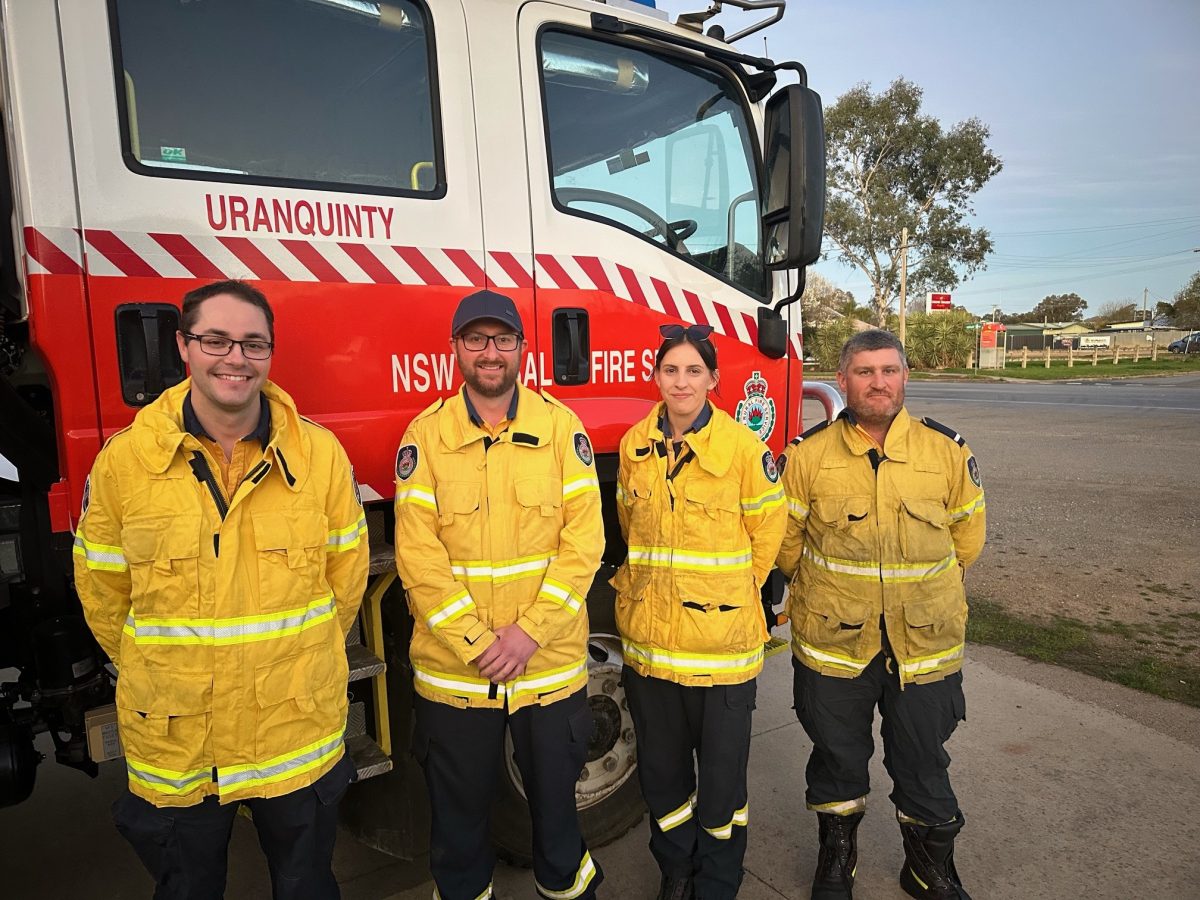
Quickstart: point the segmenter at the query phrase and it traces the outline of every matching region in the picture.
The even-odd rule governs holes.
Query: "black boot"
[[[857,862],[857,850],[856,831],[865,813],[859,812],[849,815],[838,815],[827,813],[818,813],[820,850],[811,893],[812,900],[851,900],[853,883]]]
[[[662,874],[660,884],[660,890],[657,896],[657,900],[694,900],[695,895],[693,878],[672,878]]]
[[[971,900],[963,888],[954,864],[953,851],[954,839],[965,823],[960,811],[952,822],[933,826],[900,823],[906,858],[900,877],[900,886],[912,897],[922,900]]]

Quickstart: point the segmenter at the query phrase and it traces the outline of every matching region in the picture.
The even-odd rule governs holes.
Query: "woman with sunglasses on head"
[[[748,815],[746,774],[756,682],[768,636],[759,591],[773,565],[786,528],[786,509],[774,457],[754,433],[709,402],[720,378],[709,326],[663,325],[653,374],[662,401],[621,439],[617,493],[619,520],[630,552],[612,582],[617,592],[617,619],[625,656],[624,683],[636,729],[640,782],[651,816],[650,848],[662,872],[659,900],[727,900],[736,896],[741,881]]]

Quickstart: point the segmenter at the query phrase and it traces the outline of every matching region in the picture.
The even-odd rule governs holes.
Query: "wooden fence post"
[[[1156,335],[1151,344],[1151,361],[1156,362],[1158,357],[1158,345]]]
[[[1045,368],[1051,368],[1051,348],[1047,345],[1045,352]]]
[[[1073,368],[1073,360],[1074,348],[1073,344],[1068,345],[1068,355],[1067,364],[1068,368]]]
[[[1114,344],[1113,364],[1115,365],[1119,364],[1120,359],[1119,346]]]
[[[1092,361],[1092,365],[1094,366],[1098,365],[1098,348],[1093,348]]]
[[[1029,350],[1028,346],[1024,346],[1022,353],[1022,360],[1021,365],[1022,369],[1027,368],[1029,354]]]

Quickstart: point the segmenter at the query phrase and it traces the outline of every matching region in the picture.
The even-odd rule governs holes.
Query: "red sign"
[[[927,311],[950,310],[952,307],[952,295],[949,293],[931,293],[928,294],[927,303]]]
[[[999,323],[983,323],[980,336],[980,345],[981,349],[993,349],[997,347],[999,333],[1006,330],[1004,325]]]

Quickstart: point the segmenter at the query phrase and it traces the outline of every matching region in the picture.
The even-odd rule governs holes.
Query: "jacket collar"
[[[550,443],[553,432],[553,424],[546,401],[538,394],[518,381],[509,413],[509,425],[501,439],[518,446],[537,447]],[[491,437],[467,402],[464,392],[459,391],[446,400],[439,418],[439,433],[444,446],[451,450],[458,450],[472,443]]]
[[[736,447],[736,442],[730,428],[744,428],[723,411],[710,405],[711,417],[707,425],[698,431],[690,431],[681,438],[692,450],[701,468],[715,477],[723,477],[731,467]],[[665,455],[665,446],[660,450],[659,446],[664,440],[659,421],[665,413],[665,405],[659,402],[648,415],[631,429],[630,438],[625,445],[625,456],[636,463],[652,459],[659,455]]]
[[[181,449],[198,449],[199,443],[184,427],[184,404],[190,391],[191,378],[169,389],[136,415],[131,429],[135,454],[146,469],[155,475],[165,472]],[[310,464],[311,447],[309,438],[301,426],[301,418],[291,397],[269,380],[263,385],[262,395],[269,408],[270,435],[263,452],[273,455],[280,462],[281,476],[293,491],[300,490],[306,479]]]
[[[883,449],[885,457],[892,461],[907,462],[909,458],[908,448],[911,419],[906,408],[902,407],[890,426]],[[859,456],[866,455],[874,444],[857,426],[857,420],[852,410],[848,406],[837,416],[842,423],[841,433],[848,450],[854,455]]]

